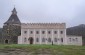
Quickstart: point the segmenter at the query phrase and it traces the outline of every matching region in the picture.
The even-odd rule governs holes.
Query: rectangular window
[[[48,31],[48,34],[51,34],[51,31]]]
[[[45,31],[42,31],[42,34],[45,34]]]
[[[63,42],[63,38],[61,38],[61,42]]]
[[[63,34],[63,31],[60,31],[61,34]]]
[[[75,40],[73,37],[72,41],[74,42]]]
[[[54,41],[57,42],[57,38],[54,38]]]
[[[48,42],[51,42],[51,38],[48,38]]]
[[[57,34],[57,31],[54,31],[54,34]]]
[[[30,31],[30,34],[33,34],[33,31]]]
[[[78,38],[76,38],[76,43],[78,40]]]
[[[24,38],[24,42],[28,41],[26,40],[28,39]]]
[[[70,43],[71,42],[71,38],[69,38]]]
[[[39,34],[39,31],[36,31],[36,34]]]
[[[39,42],[39,38],[36,38],[36,42]]]
[[[42,42],[45,42],[45,38],[42,38]]]
[[[26,32],[28,31],[24,31],[24,34],[28,33]]]

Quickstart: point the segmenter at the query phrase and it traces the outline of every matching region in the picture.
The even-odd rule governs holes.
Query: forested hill
[[[83,43],[85,46],[85,24],[82,24],[80,25],[68,28],[67,28],[66,32],[67,30],[67,35],[76,35],[84,37],[83,38]]]

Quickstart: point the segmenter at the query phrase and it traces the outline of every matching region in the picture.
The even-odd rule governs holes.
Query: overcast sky
[[[65,22],[67,25],[67,27],[75,26],[81,24],[85,24],[85,0],[0,0],[0,27],[2,27],[4,22],[6,22],[10,16],[11,15],[11,11],[13,10],[15,4],[15,7],[18,13],[18,16],[21,22],[24,23],[28,23],[32,22],[30,23],[34,22],[32,23],[36,22],[45,23],[43,22],[47,23],[45,22],[50,23],[48,22],[52,23],[50,22],[55,23],[60,23]]]

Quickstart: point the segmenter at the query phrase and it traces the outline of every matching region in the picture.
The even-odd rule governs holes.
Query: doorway
[[[5,44],[8,44],[8,40],[5,40]]]
[[[33,38],[31,37],[29,37],[29,43],[32,44],[33,44]]]

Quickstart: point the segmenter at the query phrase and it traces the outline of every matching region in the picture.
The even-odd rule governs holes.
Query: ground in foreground
[[[17,45],[13,44],[11,45],[0,45],[0,55],[85,55],[85,46],[70,46],[56,45],[52,45],[54,46],[50,45]]]

